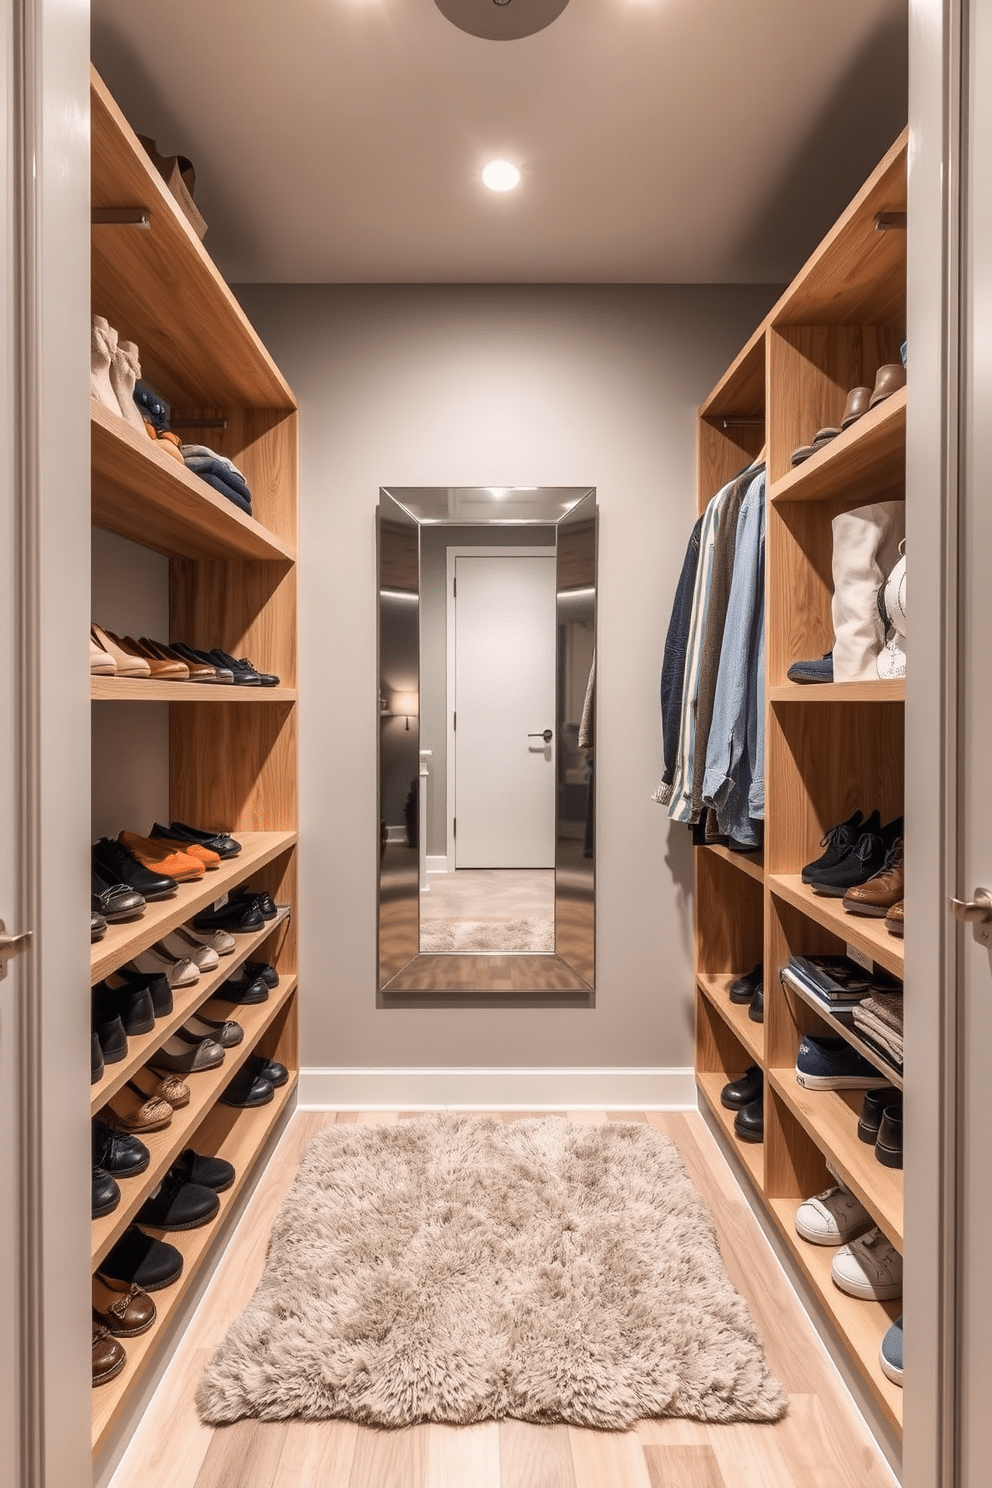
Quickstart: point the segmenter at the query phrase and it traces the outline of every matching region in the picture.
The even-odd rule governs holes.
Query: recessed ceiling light
[[[504,160],[497,159],[489,162],[482,169],[482,179],[487,188],[496,192],[505,192],[513,189],[518,185],[521,178],[521,173],[518,167]]]

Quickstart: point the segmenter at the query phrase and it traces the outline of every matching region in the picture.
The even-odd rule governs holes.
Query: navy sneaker
[[[796,1067],[796,1082],[805,1088],[814,1090],[867,1089],[884,1082],[884,1076],[840,1036],[817,1036],[805,1035],[798,1051]]]
[[[801,684],[832,683],[834,678],[832,651],[817,659],[801,660],[792,664],[787,673],[788,680]]]
[[[896,840],[903,836],[903,821],[901,817],[879,830],[872,829],[875,816],[873,812],[873,817],[861,829],[857,841],[844,858],[831,868],[818,871],[809,883],[813,892],[820,896],[843,898],[851,889],[865,883],[884,868],[887,855]]]
[[[873,812],[867,821],[859,808],[845,821],[830,828],[821,840],[820,846],[827,850],[818,858],[803,867],[801,875],[803,884],[811,884],[818,874],[832,868],[843,859],[855,844],[859,835],[865,831],[878,833],[881,829],[881,821],[878,811]]]

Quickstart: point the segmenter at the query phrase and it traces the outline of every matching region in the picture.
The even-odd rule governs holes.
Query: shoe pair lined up
[[[884,918],[889,932],[900,937],[903,933],[904,857],[903,820],[901,816],[883,826],[877,809],[867,819],[859,808],[846,820],[829,829],[819,844],[826,849],[822,856],[802,868],[802,880],[816,895],[842,898],[845,912],[869,917]]]
[[[795,450],[791,456],[791,465],[797,466],[817,453],[870,410],[905,386],[907,380],[905,364],[901,363],[891,363],[879,367],[872,388],[861,386],[849,390],[839,426],[829,426],[822,428],[814,434],[812,442]]]
[[[166,643],[147,637],[121,636],[93,622],[90,633],[91,651],[90,671],[92,675],[116,676],[147,679],[152,681],[189,682],[227,685],[273,687],[279,685],[280,677],[258,670],[248,658],[237,659],[220,649],[197,650],[181,642]]]
[[[149,837],[122,830],[117,839],[102,838],[92,849],[93,888],[92,913],[105,920],[124,921],[139,917],[144,912],[145,902],[171,897],[176,893],[179,882],[202,878],[206,870],[219,867],[221,860],[238,856],[242,847],[229,834],[205,831],[174,820],[167,828],[156,822]],[[105,927],[93,939],[105,933]]]

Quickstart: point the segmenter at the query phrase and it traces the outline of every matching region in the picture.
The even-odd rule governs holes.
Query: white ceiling
[[[129,0],[93,0],[93,59],[133,124],[167,152],[187,153],[197,168],[197,199],[210,225],[206,244],[231,282],[786,282],[906,121],[906,0],[623,0],[574,0],[544,32],[512,43],[480,40],[456,29],[430,0],[182,0],[150,6]],[[479,169],[493,155],[519,162],[524,178],[517,191],[497,196],[481,186]]]

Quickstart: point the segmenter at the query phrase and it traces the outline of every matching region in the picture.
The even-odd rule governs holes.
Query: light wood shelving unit
[[[781,983],[777,974],[792,954],[843,953],[847,944],[900,979],[904,972],[904,944],[886,932],[883,921],[849,915],[837,899],[818,897],[800,880],[801,867],[819,854],[822,835],[854,810],[878,808],[887,822],[903,812],[904,681],[796,686],[785,675],[793,660],[825,654],[832,646],[831,520],[837,513],[905,495],[906,391],[896,392],[800,466],[792,468],[790,455],[822,426],[838,424],[849,388],[872,384],[878,366],[897,361],[905,332],[906,232],[876,228],[877,214],[905,214],[907,137],[904,133],[699,409],[698,508],[764,449],[767,468],[766,555],[765,841],[763,854],[738,854],[714,845],[696,851],[696,1070],[700,1098],[713,1116],[890,1426],[902,1431],[902,1391],[883,1376],[877,1359],[881,1339],[903,1304],[860,1301],[841,1292],[830,1279],[832,1248],[810,1245],[796,1233],[794,1218],[800,1200],[830,1187],[829,1161],[898,1250],[903,1251],[903,1172],[882,1166],[856,1133],[863,1092],[808,1091],[795,1081],[795,1059],[802,1035],[836,1033],[859,1045],[852,1027]],[[764,1143],[743,1143],[733,1133],[733,1114],[720,1105],[721,1087],[756,1063],[765,1074]],[[765,1023],[757,1026],[727,996],[729,983],[761,961],[765,967]]]
[[[214,1222],[190,1232],[154,1232],[181,1250],[185,1265],[178,1283],[154,1294],[158,1319],[146,1335],[124,1342],[127,1366],[115,1380],[93,1390],[93,1450],[98,1455],[121,1425],[147,1370],[161,1363],[176,1312],[202,1268],[210,1263],[225,1222],[295,1095],[298,1076],[296,671],[297,407],[291,391],[95,71],[91,75],[93,209],[142,209],[148,225],[94,223],[92,234],[92,310],[138,346],[143,376],[171,402],[173,428],[190,430],[245,471],[255,513],[249,517],[101,404],[92,403],[92,523],[169,558],[170,635],[197,647],[219,647],[280,675],[280,685],[270,689],[93,677],[90,692],[95,707],[125,707],[137,701],[167,705],[171,815],[210,830],[232,832],[243,851],[169,899],[151,903],[140,920],[113,926],[91,950],[91,983],[97,983],[195,914],[243,884],[268,891],[282,909],[260,932],[236,936],[236,950],[192,987],[174,990],[174,1011],[146,1035],[131,1038],[125,1060],[108,1066],[90,1092],[93,1116],[138,1099],[126,1088],[160,1046],[198,1009],[241,1023],[245,1036],[216,1069],[188,1076],[192,1098],[165,1129],[143,1137],[152,1159],[145,1173],[120,1181],[122,1200],[116,1211],[92,1223],[91,1258],[95,1270],[184,1147],[230,1159],[238,1175]],[[255,1109],[228,1108],[218,1096],[252,1053],[285,1063],[291,1076],[270,1103]],[[212,998],[248,957],[275,964],[281,980],[264,1003],[243,1007]],[[121,821],[121,827],[146,832],[151,823]],[[94,619],[99,620],[100,595],[93,595]]]

